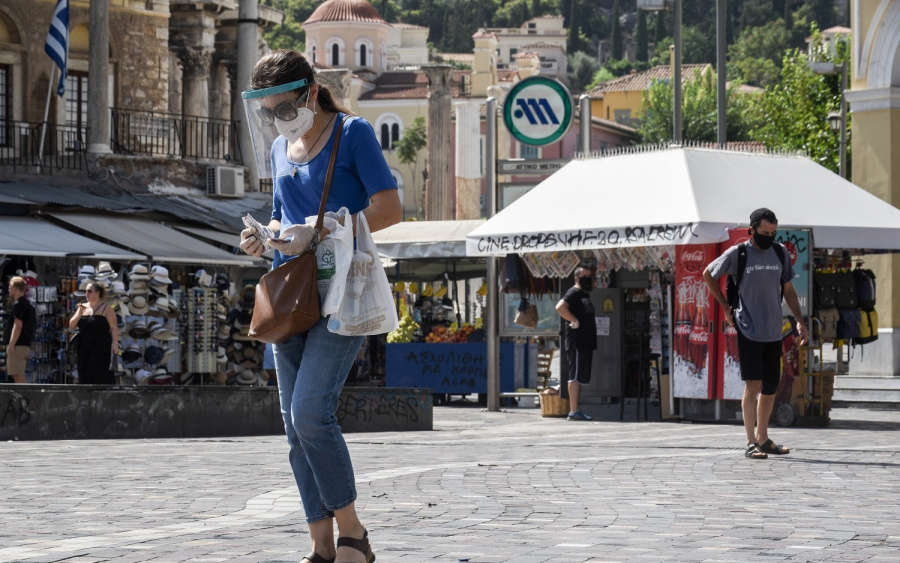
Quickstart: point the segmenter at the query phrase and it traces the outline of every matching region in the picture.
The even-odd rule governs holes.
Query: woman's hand
[[[114,339],[112,345],[112,353],[113,355],[117,355],[119,351],[118,341]]]
[[[311,244],[316,237],[315,226],[308,224],[295,224],[285,228],[281,232],[281,239],[268,239],[266,244],[285,255],[290,255],[290,256],[303,254],[309,250]],[[285,240],[291,235],[292,240]]]
[[[257,237],[257,231],[253,228],[246,228],[240,234],[241,238],[240,247],[247,254],[255,257],[259,257],[264,253],[265,249],[264,245],[259,240]]]

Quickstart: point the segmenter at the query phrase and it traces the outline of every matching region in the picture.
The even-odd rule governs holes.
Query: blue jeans
[[[290,450],[289,461],[297,483],[308,524],[334,517],[334,512],[352,504],[357,498],[354,473],[348,450],[336,418],[336,413],[342,388],[364,338],[338,335],[328,331],[326,325],[327,319],[321,318],[309,331],[295,335],[274,347],[274,352],[282,414]]]

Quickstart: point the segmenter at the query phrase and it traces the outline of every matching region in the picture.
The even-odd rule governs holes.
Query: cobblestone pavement
[[[742,427],[718,424],[575,422],[541,418],[537,409],[517,409],[491,414],[475,408],[438,408],[435,412],[435,432],[349,435],[359,485],[358,508],[370,531],[379,562],[605,562],[900,561],[900,412],[838,409],[830,429],[774,429],[772,435],[795,450],[792,454],[762,461],[742,457]],[[22,442],[0,443],[0,561],[90,563],[113,562],[298,562],[309,549],[301,507],[287,463],[286,445],[281,437],[221,439]]]

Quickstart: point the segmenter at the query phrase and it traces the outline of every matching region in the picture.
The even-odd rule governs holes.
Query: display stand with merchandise
[[[188,373],[211,374],[217,372],[216,353],[216,336],[218,331],[217,312],[217,296],[215,290],[196,287],[185,292],[187,318],[184,323],[186,330],[186,336],[185,340],[187,348],[186,361],[186,368]]]

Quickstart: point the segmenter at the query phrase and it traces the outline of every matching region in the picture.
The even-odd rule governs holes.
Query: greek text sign
[[[532,160],[517,159],[515,160],[503,160],[499,161],[499,173],[520,175],[529,174],[539,174],[543,175],[550,174],[558,170],[567,164],[570,161],[566,159],[554,159]]]
[[[518,82],[509,93],[504,103],[504,123],[514,138],[520,142],[534,146],[542,146],[555,142],[563,136],[571,124],[573,113],[573,106],[570,93],[561,83],[548,77],[534,76]]]

